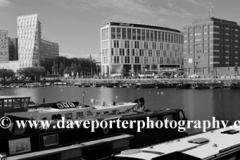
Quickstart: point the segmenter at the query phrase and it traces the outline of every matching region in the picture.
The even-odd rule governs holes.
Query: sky
[[[38,17],[42,24],[42,37],[59,44],[60,55],[70,57],[78,57],[85,58],[91,56],[98,61],[100,56],[100,28],[109,22],[137,23],[148,24],[182,30],[183,25],[192,23],[191,22],[195,19],[208,17],[209,7],[211,5],[213,17],[234,21],[240,24],[240,0],[0,0],[0,28],[7,28],[9,33],[9,37],[13,38],[17,37],[17,16],[33,14],[38,14]]]

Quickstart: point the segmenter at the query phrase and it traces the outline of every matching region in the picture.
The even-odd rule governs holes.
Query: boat
[[[89,83],[82,83],[78,86],[81,87],[91,87],[91,84]]]
[[[209,83],[207,82],[203,83],[193,83],[191,87],[193,89],[209,89]]]
[[[223,85],[221,81],[217,81],[219,82],[215,82],[209,83],[209,88],[212,89],[219,89],[223,88]]]
[[[111,88],[116,88],[118,85],[118,83],[108,83],[106,86],[106,87]]]
[[[111,156],[110,160],[137,160],[135,159],[142,160],[168,160],[173,159],[196,160],[235,160],[239,159],[240,155],[240,142],[237,140],[240,139],[240,128],[238,125],[237,127],[232,125],[225,128],[217,129],[206,132],[188,136],[183,138],[173,140],[162,143],[154,144],[147,147],[142,148],[138,149],[132,149],[124,150],[120,153]]]
[[[92,106],[82,104],[79,102],[57,102],[38,104],[33,104],[30,106],[27,105],[30,103],[30,97],[26,96],[0,96],[0,103],[2,100],[2,107],[1,105],[2,110],[6,115],[10,115],[18,117],[27,118],[37,120],[43,120],[61,119],[63,117],[67,119],[83,119],[87,117],[98,117],[110,115],[119,115],[127,113],[129,114],[130,111],[134,111],[139,109],[139,105],[144,106],[143,101],[145,100],[142,98],[138,99],[138,101],[134,102],[107,102],[98,100],[90,99],[94,105]]]
[[[233,90],[236,89],[240,89],[240,83],[238,82],[232,82],[229,87],[229,89]]]
[[[157,86],[153,83],[142,83],[140,88],[155,88]]]
[[[192,84],[190,83],[180,83],[176,85],[176,89],[191,89]]]
[[[4,153],[8,156],[17,155],[32,152],[76,144],[92,140],[100,139],[106,137],[128,133],[135,134],[136,136],[140,136],[135,124],[133,128],[118,129],[114,124],[112,128],[97,128],[95,132],[91,132],[92,127],[88,128],[74,126],[73,128],[54,128],[52,125],[48,128],[44,128],[40,126],[36,128],[31,128],[29,124],[25,126],[27,127],[19,128],[15,120],[31,120],[34,118],[45,120],[49,118],[53,121],[59,120],[61,117],[65,117],[66,120],[78,118],[73,116],[79,116],[79,121],[94,120],[100,122],[105,121],[110,122],[117,119],[129,122],[133,120],[140,120],[145,121],[148,116],[152,121],[161,120],[165,118],[171,118],[177,121],[182,120],[186,120],[184,113],[181,109],[169,110],[170,109],[151,111],[147,110],[142,107],[145,103],[143,98],[138,99],[133,102],[121,103],[117,103],[107,106],[107,104],[94,108],[97,106],[85,106],[85,108],[78,109],[80,114],[74,114],[76,107],[80,107],[75,102],[67,103],[55,103],[48,110],[44,109],[50,105],[48,103],[36,106],[36,104],[30,104],[30,97],[24,96],[6,96],[0,98],[1,109],[8,110],[4,116],[9,118],[11,120],[10,127],[7,129],[0,128],[0,153]],[[172,130],[167,131],[166,129],[160,130],[155,128],[155,131],[159,131],[162,133],[157,135],[161,137],[164,133],[166,137],[172,134]],[[142,133],[149,134],[151,130],[147,128],[143,128]],[[38,109],[38,117],[32,113]],[[89,110],[96,110],[97,111],[90,114]],[[125,107],[116,109],[117,105]],[[18,112],[20,114],[14,114],[14,112]],[[24,113],[28,112],[28,117]],[[29,107],[32,112],[31,114],[29,111]],[[104,114],[102,115],[97,113],[99,112]],[[85,112],[87,115],[83,116]],[[86,112],[82,111],[86,109]],[[173,132],[177,134],[177,131]],[[20,112],[23,112],[21,115]]]
[[[176,83],[163,82],[162,84],[162,82],[157,84],[157,88],[161,89],[168,88],[176,88]]]

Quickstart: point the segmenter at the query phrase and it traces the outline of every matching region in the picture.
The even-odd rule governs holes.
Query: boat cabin
[[[30,97],[26,96],[21,96],[18,95],[14,96],[0,96],[0,117],[4,116],[5,113],[22,112],[27,112],[28,107],[30,103]]]

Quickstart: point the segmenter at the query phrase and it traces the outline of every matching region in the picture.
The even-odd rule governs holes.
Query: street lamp
[[[90,59],[91,63],[90,61],[91,65],[91,79],[92,77],[92,57],[90,53]]]

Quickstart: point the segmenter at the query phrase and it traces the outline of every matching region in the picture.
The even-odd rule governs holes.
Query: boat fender
[[[107,127],[105,128],[103,128],[103,132],[106,134],[110,133],[109,132],[109,128]]]

